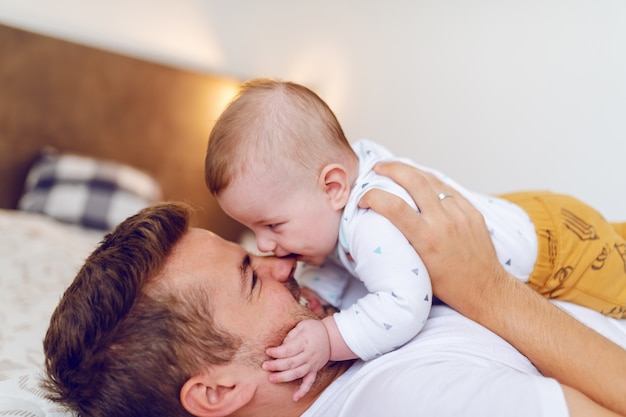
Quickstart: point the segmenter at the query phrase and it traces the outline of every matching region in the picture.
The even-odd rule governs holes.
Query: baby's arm
[[[346,345],[337,327],[333,317],[329,316],[320,321],[316,320],[306,320],[302,321],[288,333],[281,346],[267,349],[266,354],[275,359],[264,362],[263,369],[274,372],[270,376],[270,381],[275,383],[292,381],[299,378],[304,379],[292,398],[297,401],[309,391],[315,379],[317,372],[330,360],[335,361],[353,359],[357,357]]]
[[[335,321],[346,343],[354,353],[362,359],[369,360],[393,350],[407,342],[420,331],[427,319],[432,301],[432,293],[429,276],[425,266],[403,234],[386,219],[372,211],[362,211],[350,231],[348,241],[350,253],[354,259],[354,272],[364,284],[368,293],[353,304],[335,315]]]

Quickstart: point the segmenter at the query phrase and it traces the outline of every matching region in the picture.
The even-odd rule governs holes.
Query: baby
[[[380,145],[364,140],[350,145],[331,109],[313,92],[299,84],[257,78],[244,84],[239,94],[221,115],[210,135],[205,167],[207,185],[225,212],[252,230],[260,251],[271,252],[280,257],[292,255],[305,264],[298,278],[312,310],[320,311],[325,304],[334,307],[347,304],[342,297],[351,280],[360,279],[367,291],[348,308],[317,321],[307,320],[300,323],[287,335],[281,346],[267,349],[268,360],[263,365],[273,382],[284,382],[304,378],[293,398],[297,401],[311,388],[317,371],[330,360],[370,359],[394,350],[415,336],[424,327],[433,300],[428,271],[403,234],[381,215],[358,206],[361,197],[374,187],[395,193],[417,209],[407,192],[388,178],[376,174],[372,169],[377,162],[398,159]],[[609,224],[595,210],[570,197],[546,192],[509,194],[500,198],[473,193],[435,170],[417,166],[435,174],[456,191],[439,195],[442,204],[456,193],[462,194],[481,211],[491,234],[498,257],[508,271],[544,295],[582,304],[615,317],[626,317],[626,224]]]

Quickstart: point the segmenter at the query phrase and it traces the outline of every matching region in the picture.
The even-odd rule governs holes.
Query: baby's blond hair
[[[238,94],[218,119],[210,135],[205,163],[205,180],[210,191],[216,196],[241,175],[273,169],[277,174],[292,175],[295,170],[316,178],[323,167],[331,162],[343,163],[357,159],[334,114],[325,102],[315,93],[302,85],[275,80],[258,78],[250,80],[243,84]]]

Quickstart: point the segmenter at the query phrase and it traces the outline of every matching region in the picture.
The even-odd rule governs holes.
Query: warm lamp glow
[[[231,101],[238,92],[241,84],[241,82],[237,80],[231,79],[225,79],[224,81],[214,93],[212,93],[212,98],[215,108],[218,113],[215,118],[217,118]]]

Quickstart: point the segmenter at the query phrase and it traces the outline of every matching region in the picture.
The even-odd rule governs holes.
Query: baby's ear
[[[180,392],[180,400],[182,405],[190,414],[200,417],[224,417],[229,415],[240,409],[250,401],[254,395],[255,387],[251,384],[245,382],[241,383],[234,380],[230,381],[218,381],[212,373],[208,372],[192,377],[186,381]]]
[[[350,192],[351,186],[347,170],[342,164],[329,164],[324,167],[321,172],[318,180],[319,184],[323,188],[329,199],[331,205],[334,210],[340,210],[344,208],[347,202]]]

